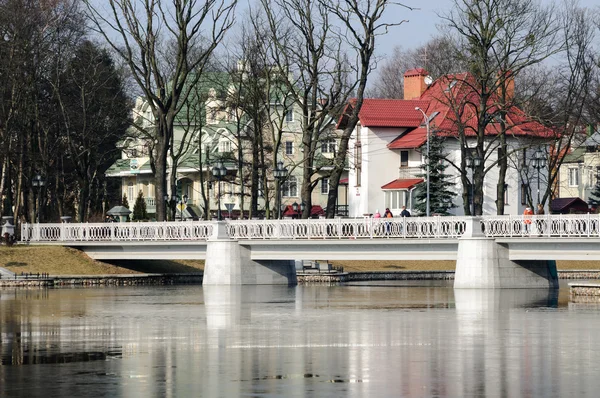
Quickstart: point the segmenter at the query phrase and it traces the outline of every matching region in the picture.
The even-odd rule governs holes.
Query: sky
[[[412,49],[424,44],[433,36],[437,34],[437,26],[443,22],[438,15],[446,14],[452,7],[455,1],[451,0],[398,0],[399,3],[404,4],[410,7],[419,8],[411,11],[397,5],[391,14],[393,20],[408,20],[408,22],[396,27],[392,28],[387,35],[380,37],[377,52],[379,56],[391,55],[394,47],[399,45],[406,49]],[[595,9],[600,9],[600,0],[579,0],[580,6]],[[542,4],[546,4],[550,2],[549,0],[540,0]]]

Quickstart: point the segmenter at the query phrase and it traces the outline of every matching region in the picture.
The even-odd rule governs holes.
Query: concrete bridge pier
[[[486,238],[481,230],[479,217],[472,217],[467,223],[466,230],[463,236],[459,239],[455,275],[454,288],[558,288],[558,280],[555,260],[529,260],[513,261],[509,259],[509,249],[504,245],[497,243],[494,238]]]
[[[230,240],[226,228],[226,222],[220,221],[214,224],[212,237],[207,240],[206,256],[203,280],[203,285],[297,285],[295,265],[293,260],[265,260],[257,261],[251,259],[251,248],[241,245],[238,241]]]

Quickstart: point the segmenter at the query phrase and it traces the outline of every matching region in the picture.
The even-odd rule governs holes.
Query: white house
[[[397,216],[404,205],[410,210],[413,206],[415,186],[424,182],[422,166],[424,159],[427,137],[427,130],[422,111],[427,115],[431,132],[437,130],[446,137],[445,152],[450,166],[445,170],[455,184],[455,215],[464,215],[459,165],[461,154],[460,145],[448,98],[456,98],[464,90],[468,90],[465,80],[469,78],[469,74],[449,75],[432,82],[424,69],[414,69],[406,72],[404,77],[405,99],[365,99],[359,115],[360,121],[352,135],[348,150],[352,155],[349,172],[349,202],[350,216],[359,217],[389,208]],[[506,117],[511,127],[507,136],[507,144],[509,148],[509,169],[506,177],[505,214],[522,214],[526,204],[536,204],[536,187],[531,186],[532,177],[537,176],[532,164],[533,154],[539,150],[546,151],[545,144],[552,132],[536,122],[528,121],[519,109],[513,107]],[[496,214],[496,189],[498,178],[498,167],[494,165],[498,158],[497,141],[494,123],[490,123],[486,141],[486,152],[485,167],[489,169],[484,178],[484,193],[483,214]],[[541,192],[545,191],[547,170],[540,169]],[[467,142],[474,141],[470,147],[475,147],[475,136],[467,134]],[[515,84],[510,84],[511,95]],[[342,118],[339,127],[344,127]],[[467,178],[472,178],[468,170]]]

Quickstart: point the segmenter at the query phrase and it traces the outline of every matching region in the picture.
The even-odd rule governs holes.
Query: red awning
[[[339,184],[342,185],[348,185],[349,181],[349,179],[347,178],[343,178],[345,179],[340,179]]]
[[[424,179],[397,179],[388,183],[381,187],[381,189],[386,190],[394,190],[411,189],[418,184],[424,181]]]

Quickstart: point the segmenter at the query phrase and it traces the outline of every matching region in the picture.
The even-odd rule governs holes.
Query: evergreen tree
[[[597,209],[600,205],[600,179],[595,185],[593,189],[590,193],[590,195],[588,199],[588,204]]]
[[[148,215],[147,211],[146,204],[143,194],[144,193],[140,190],[133,209],[133,219],[137,221],[145,220],[148,219]]]
[[[446,216],[450,215],[449,210],[457,206],[452,202],[456,194],[449,188],[455,185],[449,179],[450,175],[444,174],[448,165],[444,160],[446,156],[443,149],[444,138],[437,135],[435,131],[430,134],[429,141],[429,158],[425,153],[425,162],[421,167],[425,172],[417,176],[426,179],[427,177],[426,170],[428,162],[430,167],[429,174],[430,183],[429,187],[430,195],[430,215],[437,214]],[[414,210],[421,215],[426,215],[426,207],[427,189],[426,180],[415,188],[415,201]],[[421,149],[425,151],[425,143]]]
[[[129,208],[129,206],[128,199],[126,194],[123,195],[123,196],[121,205],[125,207]]]

